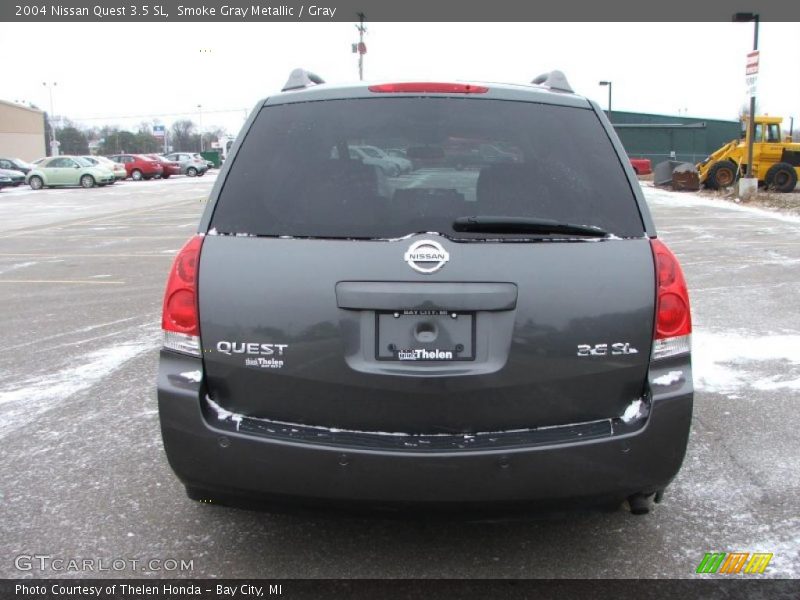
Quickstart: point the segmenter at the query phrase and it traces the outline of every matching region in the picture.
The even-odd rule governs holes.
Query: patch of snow
[[[641,399],[637,399],[628,406],[623,414],[620,418],[625,423],[629,423],[641,416],[642,409],[644,405],[643,401]]]
[[[779,389],[785,389],[800,390],[800,378],[789,380],[781,380],[776,377],[772,377],[770,378],[763,378],[754,382],[752,386],[757,389],[767,391]]]
[[[180,372],[180,376],[190,381],[198,383],[202,380],[202,372],[199,370],[195,370],[193,371],[189,371],[181,373]]]
[[[60,333],[7,347],[4,349],[7,351],[29,346],[75,334],[86,333],[98,329],[131,321],[140,318],[135,316],[127,317],[109,322],[95,324],[74,330]],[[74,345],[88,341],[92,341],[106,337],[112,334],[108,334],[97,337],[70,343],[69,345]],[[54,316],[53,314],[47,314],[48,318]]]
[[[216,228],[213,228],[207,232],[207,235],[215,236],[218,235],[218,232]]]
[[[0,268],[0,274],[4,274],[21,269],[31,266],[38,264],[34,261],[33,261],[31,262],[26,262],[14,264],[4,268]]]
[[[229,419],[236,424],[237,432],[241,422],[244,417],[243,415],[229,411],[219,405],[208,396],[206,396],[206,400],[210,407],[216,412],[218,420],[224,421]]]
[[[683,371],[669,371],[668,373],[659,377],[653,379],[653,384],[661,386],[668,386],[680,381],[683,377]]]
[[[90,388],[134,358],[147,351],[157,347],[160,336],[159,332],[149,332],[137,340],[99,349],[86,355],[80,365],[69,364],[54,372],[48,372],[36,377],[30,377],[13,385],[6,384],[0,394],[0,440],[9,433],[35,421],[41,415],[63,405],[66,400],[78,393]]]
[[[713,392],[728,393],[749,386],[764,390],[773,390],[782,388],[800,389],[799,371],[796,367],[800,366],[800,353],[796,352],[800,344],[800,335],[765,335],[759,336],[739,334],[731,332],[721,333],[696,330],[693,334],[693,350],[692,357],[695,385],[697,389]],[[774,377],[754,379],[748,371],[764,367],[758,364],[768,361],[784,361],[790,364],[790,369],[784,369],[784,378]]]
[[[688,192],[676,192],[643,185],[643,191],[648,202],[678,207],[711,207],[718,209],[748,213],[754,216],[781,221],[787,223],[800,224],[800,216],[791,215],[750,206],[745,206]]]

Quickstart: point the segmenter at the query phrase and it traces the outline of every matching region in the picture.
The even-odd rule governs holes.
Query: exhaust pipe
[[[637,493],[627,498],[630,508],[630,512],[634,515],[644,515],[649,513],[651,509],[651,503],[650,499],[652,495],[646,495],[641,493]]]

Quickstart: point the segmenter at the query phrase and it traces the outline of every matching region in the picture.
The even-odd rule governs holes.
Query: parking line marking
[[[0,279],[0,283],[31,283],[48,284],[52,283],[59,284],[83,284],[104,285],[125,284],[125,281],[110,281],[88,280],[12,280]]]

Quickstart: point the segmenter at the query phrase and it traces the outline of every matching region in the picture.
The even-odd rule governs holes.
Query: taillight
[[[678,260],[665,244],[657,239],[652,239],[651,243],[655,264],[657,283],[656,314],[652,357],[655,359],[687,353],[691,350],[691,319],[689,298],[686,283]]]
[[[488,87],[467,84],[449,83],[421,82],[402,82],[369,86],[369,91],[380,93],[457,93],[462,94],[485,93],[489,91]]]
[[[189,240],[177,254],[169,274],[164,298],[162,316],[162,327],[164,334],[164,348],[197,356],[201,356],[197,291],[197,276],[203,236],[197,235]]]

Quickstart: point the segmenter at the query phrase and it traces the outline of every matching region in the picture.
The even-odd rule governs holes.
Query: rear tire
[[[785,193],[792,192],[795,188],[797,184],[797,174],[795,168],[791,165],[787,163],[777,163],[766,172],[765,182],[767,189]]]
[[[79,181],[82,188],[91,188],[95,186],[95,179],[90,175],[82,175]]]
[[[197,169],[193,167],[189,167],[186,172],[186,175],[190,177],[195,177],[198,173]]]
[[[165,174],[160,177],[163,179],[167,179],[172,175],[168,174]]]
[[[715,162],[710,168],[705,183],[705,187],[713,190],[717,190],[721,188],[733,186],[737,178],[737,167],[732,161],[726,160]]]
[[[29,180],[29,186],[34,190],[40,190],[44,187],[42,178],[36,176],[32,176]]]
[[[141,171],[137,169],[133,170],[131,174],[131,178],[135,181],[140,181],[143,179],[143,175]]]

